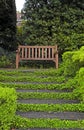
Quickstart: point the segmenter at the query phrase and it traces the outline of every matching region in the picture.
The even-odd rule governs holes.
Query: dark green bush
[[[7,88],[2,88],[0,85],[0,130],[9,130],[11,126],[12,121],[14,117],[16,110],[16,93],[14,89],[12,88],[13,89]]]
[[[7,68],[11,67],[11,68],[15,67],[15,53],[13,52],[6,52],[2,55],[1,53],[0,58],[0,67],[3,68]]]
[[[0,67],[4,67],[9,66],[10,62],[8,58],[4,55],[5,56],[0,57]]]
[[[0,57],[4,55],[5,54],[5,50],[1,47],[0,48]]]
[[[10,64],[10,60],[8,59],[8,55],[6,50],[0,47],[0,67],[5,67],[9,65]]]

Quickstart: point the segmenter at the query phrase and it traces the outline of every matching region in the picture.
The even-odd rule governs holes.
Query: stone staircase
[[[30,110],[31,111],[27,111],[23,110],[19,111],[19,108],[16,113],[16,114],[21,116],[22,117],[28,118],[31,119],[41,119],[39,118],[46,119],[52,119],[56,118],[62,120],[68,120],[72,121],[83,120],[84,118],[84,114],[83,112],[79,112],[75,111],[77,112],[67,111],[47,111],[49,112],[45,111],[38,111],[38,109],[34,111]],[[20,97],[22,98],[18,98],[17,102],[19,103],[17,104],[27,104],[25,105],[32,104],[36,105],[39,104],[37,105],[46,104],[50,105],[57,104],[61,104],[59,105],[66,104],[78,104],[79,102],[80,101],[69,99],[57,99],[49,98],[51,99],[43,98],[24,98]],[[27,96],[27,92],[29,95],[29,92],[31,96],[32,95],[37,92],[38,93],[42,94],[43,93],[47,93],[51,94],[54,93],[58,94],[63,93],[71,93],[71,91],[69,90],[55,90],[41,89],[43,90],[39,89],[27,89],[21,88],[23,89],[18,89],[16,90],[18,94],[20,94],[24,93],[24,95],[26,94]],[[71,128],[61,128],[61,125],[60,128],[52,128],[52,124],[51,123],[51,128],[16,128],[16,130],[82,130],[79,128],[72,128],[72,125]],[[32,83],[30,82],[29,81],[28,85],[31,84],[35,84],[33,81]],[[35,83],[38,85],[39,84],[42,84],[42,83],[39,83],[39,81]],[[50,83],[43,83],[44,84],[46,84],[46,85]],[[24,84],[24,82],[21,83]],[[25,83],[26,85],[26,82]]]
[[[26,81],[25,78],[21,81],[18,81],[16,80],[19,76],[18,72],[17,75],[15,73],[12,77],[16,78],[15,79],[15,81],[7,80],[7,78],[5,82],[7,85],[7,81],[13,88],[13,85],[17,85],[16,90],[18,98],[17,101],[17,107],[16,116],[22,117],[20,118],[23,119],[29,119],[29,121],[33,120],[33,127],[25,127],[25,122],[26,124],[25,120],[24,123],[21,122],[20,126],[16,127],[16,125],[14,129],[11,130],[84,130],[84,126],[83,124],[83,129],[80,129],[81,121],[82,120],[84,120],[84,113],[80,111],[76,110],[77,111],[68,110],[70,104],[71,106],[72,104],[72,109],[75,104],[77,108],[77,105],[81,103],[77,100],[71,97],[70,94],[72,94],[72,91],[69,89],[59,89],[61,88],[55,89],[52,87],[52,89],[48,88],[48,85],[52,86],[54,84],[55,85],[57,85],[56,82],[48,81],[47,83],[44,79],[44,82],[40,82],[39,80],[35,81]],[[33,74],[35,77],[35,71],[37,71],[39,70],[29,71],[31,70],[24,71],[20,70],[27,78],[27,74],[29,73],[33,73],[28,75],[30,75],[30,78]],[[75,122],[78,121],[79,121],[79,125],[77,127],[69,126],[67,125],[69,121],[72,121],[73,126]],[[64,121],[62,123],[58,124],[57,128],[54,123],[55,122],[50,122],[49,127],[46,126],[48,121],[48,124],[50,120],[54,120],[59,122]],[[46,124],[44,122],[43,126],[44,125],[43,127],[42,124],[37,125],[37,124],[41,119],[45,120]],[[42,78],[46,77],[47,79],[48,75],[43,76],[42,75],[40,76],[40,70],[38,75]],[[32,86],[32,85],[36,87],[32,87],[28,88],[26,87],[21,87],[21,86],[25,86],[23,85]],[[38,85],[43,86],[45,85],[47,87],[38,87]],[[36,121],[38,122],[34,122],[34,118]],[[65,123],[64,127],[63,124],[63,123]],[[54,125],[55,127],[53,127],[53,123]],[[2,83],[4,81],[3,79]],[[61,84],[61,82],[58,83]],[[36,78],[38,79],[37,76]],[[20,76],[22,76],[21,74]],[[67,107],[68,105],[68,109]],[[66,120],[66,124],[65,122]],[[41,127],[39,126],[41,125]],[[11,75],[10,76],[11,78]],[[20,85],[20,88],[19,86]],[[66,96],[63,96],[64,95]],[[63,109],[60,109],[61,108]]]

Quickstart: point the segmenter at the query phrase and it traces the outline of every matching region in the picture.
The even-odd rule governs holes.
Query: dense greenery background
[[[24,8],[22,11],[25,17],[26,21],[23,27],[24,28],[19,28],[19,35],[21,32],[21,36],[19,39],[20,44],[35,45],[54,45],[58,44],[59,48],[59,53],[61,54],[66,51],[68,50],[72,50],[80,48],[83,44],[84,45],[84,7],[84,1],[82,0],[39,0],[41,1],[35,0],[26,0]]]
[[[58,44],[59,48],[59,53],[61,54],[65,51],[70,50],[77,49],[84,45],[84,32],[83,34],[84,26],[84,1],[82,0],[39,0],[41,1],[35,0],[26,0],[25,3],[24,7],[22,10],[23,15],[25,20],[22,25],[21,27],[18,27],[17,36],[17,42],[16,39],[16,13],[15,0],[9,1],[11,0],[1,0],[0,3],[0,46],[8,50],[15,50],[17,46],[18,41],[20,43],[18,44],[37,45],[54,45]]]
[[[0,47],[3,47],[1,48],[0,49],[0,61],[2,62],[6,61],[7,57],[9,57],[9,58],[6,65],[8,66],[9,63],[9,59],[15,60],[15,54],[10,54],[8,55],[7,51],[11,51],[16,50],[18,44],[29,45],[58,45],[59,52],[59,56],[62,56],[63,52],[68,51],[77,50],[82,46],[84,45],[84,1],[82,0],[39,0],[41,1],[35,0],[26,0],[25,3],[24,7],[21,12],[22,12],[23,21],[21,25],[22,26],[16,27],[16,13],[15,0],[1,0],[0,3]],[[3,55],[5,55],[6,56],[1,59],[2,54]],[[6,51],[4,50],[3,49],[3,48],[7,50]],[[0,65],[3,66],[3,65],[4,64]],[[11,64],[9,65],[10,67],[11,65]]]
[[[16,13],[15,0],[0,0],[0,47],[2,47],[7,50],[15,50],[16,48],[16,43],[17,45],[16,40]]]

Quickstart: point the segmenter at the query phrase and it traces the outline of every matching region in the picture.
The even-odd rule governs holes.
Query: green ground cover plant
[[[0,73],[0,75],[5,76],[12,76],[10,75],[17,76],[22,76],[20,75],[25,76],[25,71],[21,71],[22,69],[17,70],[15,69],[3,70],[1,68]],[[33,75],[35,74],[31,72],[33,71],[30,71],[26,72],[27,77],[28,76]]]
[[[71,85],[68,83],[64,84],[66,83],[59,84],[61,83],[57,84],[52,83],[54,84],[41,84],[43,83],[39,84],[31,84],[33,83],[29,84],[23,84],[9,83],[4,83],[0,82],[0,83],[4,88],[5,86],[5,85],[10,88],[21,89],[31,89],[35,90],[40,89],[40,90],[43,89],[47,90],[45,89],[52,90],[56,89],[59,90],[68,90],[66,89],[70,90],[68,89],[73,90],[73,86],[69,86]],[[72,83],[70,80],[71,84],[72,84]]]
[[[16,70],[16,69],[2,70],[1,68],[0,73],[1,74],[6,76],[7,75],[16,75],[20,76],[21,75],[25,75],[26,72],[26,75],[34,75],[37,76],[35,75],[40,76],[38,75],[43,76],[54,76],[58,75],[59,72],[60,74],[60,70],[53,69],[49,68],[51,69],[44,69],[46,70],[42,69],[33,69],[28,71],[28,67],[26,70],[24,67],[24,70],[20,68],[21,69]]]
[[[44,70],[46,71],[43,70],[39,71],[35,71],[36,76],[37,75],[41,74],[39,75],[46,76],[61,76],[63,71],[61,67],[61,64],[60,67],[59,65],[60,69],[51,69],[53,68],[49,69]]]
[[[74,93],[67,93],[63,92],[65,93],[59,93],[61,92],[57,93],[53,93],[55,92],[50,93],[46,93],[36,92],[28,92],[22,93],[24,92],[19,92],[18,94],[17,92],[18,99],[75,99],[75,98],[73,94]]]
[[[23,118],[19,116],[16,116],[14,121],[13,122],[13,126],[16,128],[84,128],[84,120],[72,121],[68,120],[64,120],[56,119],[57,118],[53,119],[31,119]]]
[[[21,104],[20,102],[17,106],[17,112],[18,110],[21,111],[25,112],[30,111],[40,111],[53,112],[58,112],[67,111],[71,111],[74,112],[72,111],[80,112],[84,112],[84,104],[81,103],[77,104]]]
[[[47,69],[43,70],[45,69],[41,69],[35,70],[37,69],[31,70],[33,71],[29,70],[27,72],[28,67],[27,69],[22,70],[24,69],[20,69],[16,70],[16,69],[2,70],[1,68],[0,72],[0,76],[10,76],[8,77],[13,76],[25,76],[25,75],[29,77],[31,77],[35,76],[36,78],[36,76],[42,78],[43,78],[46,77],[44,78],[51,77],[53,76],[54,77],[58,76],[56,77],[61,76],[62,72],[62,71],[61,67],[60,69]]]
[[[16,96],[17,98],[15,90],[13,88],[9,89],[11,88],[2,88],[0,84],[0,130],[9,130],[11,126],[13,118],[14,118],[16,110]]]
[[[3,82],[19,82],[17,81],[22,82],[22,81],[25,82],[60,82],[61,83],[65,81],[65,78],[63,76],[57,77],[50,77],[52,76],[48,77],[44,77],[44,78],[32,76],[16,76],[18,77],[14,76],[10,77],[12,76],[4,76],[0,74],[0,81]]]

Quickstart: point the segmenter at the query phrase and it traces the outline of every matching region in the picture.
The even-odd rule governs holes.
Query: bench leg
[[[16,69],[18,69],[19,65],[19,55],[20,54],[16,53]]]
[[[18,69],[19,64],[17,60],[16,61],[16,69]]]
[[[56,63],[56,69],[58,69],[58,52],[56,55],[56,60],[55,65]]]

